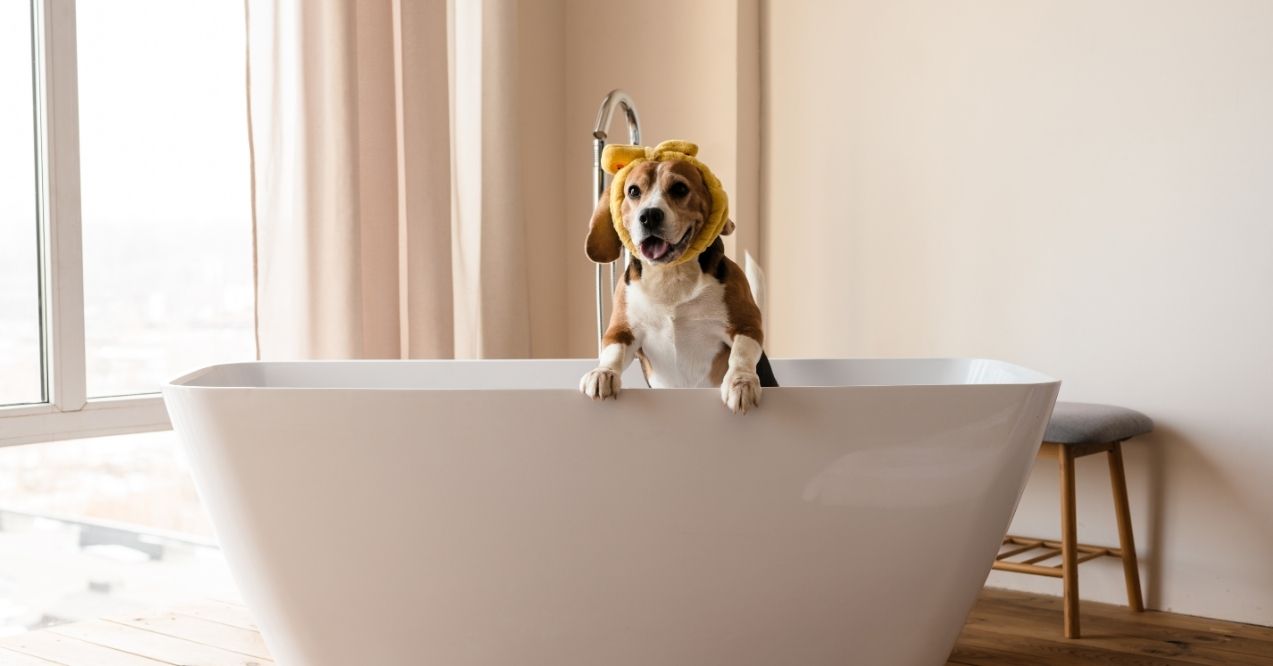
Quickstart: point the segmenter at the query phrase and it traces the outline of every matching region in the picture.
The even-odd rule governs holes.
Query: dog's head
[[[683,142],[666,142],[653,149],[630,146],[608,146],[603,163],[607,170],[617,174],[612,187],[600,198],[594,211],[586,247],[589,258],[599,263],[617,260],[624,243],[641,260],[654,264],[671,264],[699,252],[718,235],[728,235],[735,226],[728,220],[724,193],[715,177],[693,157],[698,148]]]

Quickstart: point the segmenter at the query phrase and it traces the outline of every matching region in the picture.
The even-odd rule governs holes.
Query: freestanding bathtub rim
[[[165,383],[163,390],[280,390],[436,391],[553,391],[570,390],[561,386],[375,386],[339,383],[311,386],[296,383],[269,385],[263,377],[252,381],[207,381],[224,374],[230,380],[249,369],[305,369],[336,368],[347,369],[415,365],[425,368],[454,363],[469,366],[528,366],[569,363],[585,368],[593,359],[344,359],[326,360],[245,361],[210,365],[190,372]],[[902,381],[818,384],[804,382],[786,383],[769,391],[793,388],[813,389],[904,388],[946,386],[1044,385],[1059,384],[1060,380],[1035,370],[1009,362],[979,357],[883,358],[826,358],[800,357],[773,359],[774,366],[795,365],[866,364],[897,367],[922,364],[955,368],[962,366],[966,371],[996,369],[994,377],[988,381],[944,379],[928,381]],[[647,387],[628,381],[624,390],[646,390]],[[705,391],[713,388],[686,388],[682,389],[658,389],[662,391]],[[635,363],[627,372],[637,369]]]

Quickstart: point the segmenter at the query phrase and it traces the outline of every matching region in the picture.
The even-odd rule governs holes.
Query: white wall
[[[776,355],[912,356],[989,356],[1020,362],[1064,379],[1062,399],[1110,402],[1142,409],[1158,422],[1156,434],[1126,444],[1134,522],[1151,607],[1273,625],[1273,389],[1273,3],[1264,1],[1012,0],[965,2],[876,1],[766,2],[763,8],[762,239],[770,281],[769,350]],[[1117,542],[1103,460],[1080,460],[1080,540]],[[1039,463],[1012,528],[1023,534],[1058,535],[1055,465]],[[1121,602],[1123,591],[1116,562],[1083,564],[1083,598]],[[995,573],[990,584],[1060,593],[1056,580]]]

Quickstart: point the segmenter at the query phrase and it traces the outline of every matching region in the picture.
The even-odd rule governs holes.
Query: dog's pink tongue
[[[642,249],[647,258],[653,260],[657,260],[663,257],[671,248],[670,244],[662,239],[656,238],[648,238],[642,242]]]

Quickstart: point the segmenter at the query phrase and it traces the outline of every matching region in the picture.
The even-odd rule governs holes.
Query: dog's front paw
[[[745,414],[751,409],[759,405],[761,393],[761,386],[759,378],[756,373],[743,370],[731,369],[726,373],[721,386],[722,399],[727,407],[735,414]]]
[[[580,383],[580,389],[583,394],[595,400],[603,400],[609,398],[617,398],[620,388],[620,375],[609,368],[599,367],[585,374]]]

